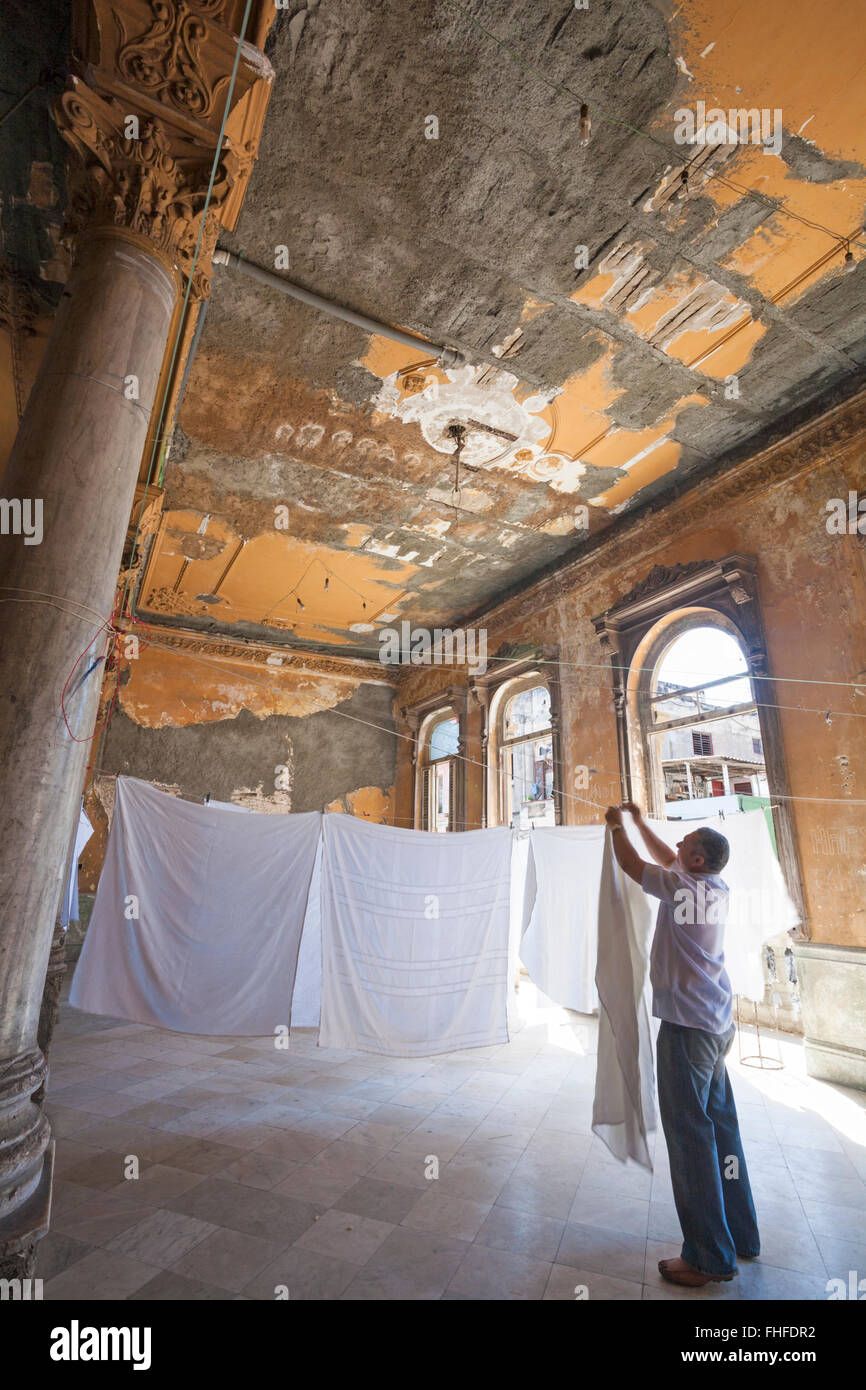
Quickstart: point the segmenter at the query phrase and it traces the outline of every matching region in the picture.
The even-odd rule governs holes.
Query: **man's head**
[[[690,873],[717,874],[726,866],[730,854],[729,844],[726,838],[709,827],[702,827],[687,834],[677,845],[678,857],[681,866]]]

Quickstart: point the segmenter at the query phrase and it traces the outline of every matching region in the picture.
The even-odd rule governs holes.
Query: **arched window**
[[[457,829],[457,813],[456,802],[459,772],[458,763],[460,736],[459,719],[449,711],[430,716],[422,727],[422,746],[420,770],[418,820],[420,829],[441,832]]]
[[[499,702],[499,715],[496,741],[499,763],[499,824],[523,826],[555,824],[554,786],[554,761],[550,693],[547,685],[539,682],[528,685],[511,694],[504,686]]]
[[[738,640],[726,626],[707,620],[707,615],[693,615],[672,628],[660,648],[656,647],[650,679],[639,701],[651,787],[651,799],[660,815],[687,819],[716,809],[708,804],[722,797],[724,810],[738,811],[747,797],[749,807],[769,800],[759,717],[745,655]]]
[[[789,891],[807,934],[808,925],[781,727],[770,669],[754,557],[734,552],[719,559],[695,560],[667,568],[658,564],[626,594],[592,621],[611,666],[622,797],[643,803],[651,816],[673,820],[704,820],[717,811],[763,809]],[[784,962],[778,962],[778,979],[784,976]]]

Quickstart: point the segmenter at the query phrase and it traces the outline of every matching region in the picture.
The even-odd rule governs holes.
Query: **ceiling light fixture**
[[[588,104],[583,103],[580,108],[579,142],[581,146],[586,146],[590,143],[591,133],[591,121]]]
[[[849,244],[847,244],[844,259],[845,269],[847,273],[851,273],[857,268],[857,262],[851,249]]]

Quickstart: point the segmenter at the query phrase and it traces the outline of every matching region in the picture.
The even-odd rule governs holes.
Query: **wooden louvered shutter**
[[[448,831],[454,831],[458,830],[459,798],[458,778],[459,774],[459,762],[457,758],[451,756],[448,760],[449,770],[449,814]]]
[[[421,778],[421,786],[419,816],[419,830],[430,830],[431,781],[431,770],[429,766],[422,769]]]

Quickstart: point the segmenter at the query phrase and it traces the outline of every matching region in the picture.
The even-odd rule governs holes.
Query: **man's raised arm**
[[[648,850],[655,862],[665,868],[670,868],[677,859],[677,853],[661,840],[649,827],[645,822],[641,808],[633,802],[623,803],[623,809],[630,812]]]
[[[646,865],[628,839],[622,824],[622,808],[610,806],[606,811],[605,820],[612,833],[614,854],[623,872],[640,884]]]

